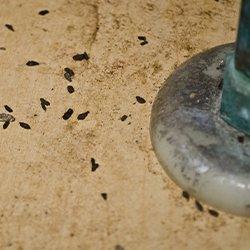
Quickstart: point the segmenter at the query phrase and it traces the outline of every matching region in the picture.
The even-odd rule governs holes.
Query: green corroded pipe
[[[221,117],[232,126],[250,136],[250,0],[242,0],[241,12],[240,17],[237,41],[235,54],[229,55],[227,59],[223,82],[223,90],[221,106]]]

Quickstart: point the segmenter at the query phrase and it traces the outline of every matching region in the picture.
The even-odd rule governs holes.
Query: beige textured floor
[[[181,191],[163,172],[152,151],[149,135],[149,122],[152,103],[159,88],[170,73],[182,62],[194,54],[210,47],[235,40],[239,1],[231,0],[99,0],[0,0],[0,47],[6,47],[0,51],[0,112],[6,112],[3,106],[7,104],[14,110],[13,115],[17,120],[6,129],[0,129],[1,146],[0,151],[0,249],[7,249],[150,249],[250,249],[250,220],[222,213],[216,218],[208,214],[206,205],[202,213],[195,208],[193,198],[188,203],[181,195]],[[73,68],[75,75],[72,84],[75,88],[75,94],[67,93],[67,82],[63,75],[65,67]],[[72,56],[85,51],[91,56],[89,61],[73,61]],[[39,106],[41,96],[52,103],[46,112]],[[67,122],[61,117],[68,108],[75,110],[73,115]],[[85,120],[77,121],[77,114],[87,111],[91,112]],[[91,158],[95,159],[100,166],[95,172],[91,171]],[[137,35],[145,35],[149,44],[141,46]],[[25,130],[19,126],[19,120],[31,125],[31,130]],[[28,60],[38,61],[40,65],[32,67],[25,66]],[[136,96],[144,97],[147,103],[141,104],[136,101]],[[49,14],[42,16],[37,12],[48,8]],[[13,24],[14,32],[6,28],[5,24]],[[124,122],[119,119],[124,115],[129,116]],[[107,193],[107,201],[102,198],[101,193]]]

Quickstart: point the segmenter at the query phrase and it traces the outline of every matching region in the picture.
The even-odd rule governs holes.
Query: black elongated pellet
[[[72,78],[66,71],[64,74],[64,78],[70,82],[72,82]]]
[[[70,85],[68,87],[67,85],[67,90],[71,95],[74,91],[74,87]]]
[[[107,193],[101,193],[102,198],[105,200],[107,200],[107,196],[108,198]]]
[[[237,138],[238,142],[240,143],[244,143],[245,138],[244,135],[239,135]]]
[[[6,50],[6,48],[4,47],[0,47],[0,50]]]
[[[121,121],[125,121],[128,117],[127,115],[123,115],[120,119]]]
[[[89,55],[85,52],[82,54],[77,54],[73,56],[73,60],[77,61],[88,60],[89,60]]]
[[[26,65],[29,66],[35,66],[39,65],[39,63],[35,61],[31,60],[27,62]]]
[[[219,215],[220,214],[216,211],[212,209],[209,209],[208,211],[210,215],[215,216],[213,217],[218,217]]]
[[[146,41],[146,37],[144,36],[138,36],[138,40],[145,41]]]
[[[136,96],[136,99],[138,103],[142,104],[146,103],[146,100],[143,98],[139,96]]]
[[[10,30],[14,32],[15,31],[12,25],[10,24],[5,24],[5,27]]]
[[[3,125],[3,129],[7,129],[10,124],[10,121],[6,121]]]
[[[26,123],[22,122],[19,122],[20,126],[25,129],[31,129],[30,125]]]
[[[189,201],[190,197],[189,193],[187,191],[183,191],[182,194],[183,197],[188,201]]]
[[[64,74],[65,79],[69,81],[70,82],[72,82],[72,78],[74,77],[74,71],[72,69],[68,68],[64,68],[65,73]]]
[[[74,76],[75,75],[73,70],[67,67],[63,69],[65,70],[64,71],[70,75],[70,76]]]
[[[90,112],[88,111],[83,113],[82,113],[78,115],[77,119],[79,120],[83,120],[87,117]]]
[[[8,105],[4,105],[4,107],[6,110],[7,111],[10,113],[12,113],[13,112],[12,107],[11,109]]]
[[[92,172],[96,171],[96,170],[99,166],[98,162],[97,164],[94,158],[91,158],[91,168]]]
[[[149,43],[147,42],[149,41],[144,41],[139,44],[142,46],[143,46]]]
[[[203,210],[204,210],[202,205],[201,204],[201,203],[196,200],[195,203],[196,208],[201,212],[203,212]]]
[[[41,12],[40,10],[38,14],[43,16],[49,13],[49,11],[47,10],[41,10]]]
[[[45,98],[40,98],[41,106],[43,109],[44,110],[46,111],[47,110],[47,106],[50,106],[50,102],[44,99]]]
[[[41,103],[43,103],[47,106],[50,106],[50,102],[44,99],[45,98],[40,98]]]
[[[65,120],[68,120],[72,115],[74,111],[72,110],[74,109],[69,108],[64,114],[62,118]]]

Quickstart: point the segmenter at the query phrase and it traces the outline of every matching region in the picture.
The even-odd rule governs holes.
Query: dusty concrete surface
[[[192,249],[250,249],[250,221],[220,212],[219,217],[210,216],[205,205],[203,213],[197,210],[192,199],[188,202],[181,196],[181,191],[163,172],[152,151],[149,135],[149,122],[151,106],[157,92],[166,77],[182,62],[196,53],[216,45],[233,41],[235,37],[239,1],[231,0],[164,0],[147,1],[111,0],[102,1],[58,0],[53,1],[45,0],[0,0],[0,47],[6,47],[0,49],[0,101],[1,113],[6,111],[3,105],[8,105],[15,111],[11,114],[17,119],[6,129],[0,129],[1,144],[0,153],[0,249]],[[64,67],[73,68],[75,75],[71,83],[64,78]],[[87,51],[90,60],[74,61],[71,56]],[[75,112],[68,120],[63,120],[62,116],[69,107]],[[44,98],[50,102],[46,112],[41,107],[39,98]],[[100,165],[95,171],[91,171],[91,157]],[[146,36],[148,44],[141,46],[138,35]],[[89,111],[89,115],[83,120],[77,120],[78,114]],[[30,124],[30,131],[19,126],[20,121]],[[30,60],[38,61],[39,65],[31,67],[25,64]],[[147,101],[143,104],[138,103],[135,96],[141,96]],[[71,84],[76,92],[69,94],[66,87]],[[37,13],[45,9],[49,10],[48,14],[42,16]],[[4,24],[11,24],[14,30],[8,29]],[[124,115],[129,116],[124,122],[120,118]],[[107,193],[106,201],[100,193]]]

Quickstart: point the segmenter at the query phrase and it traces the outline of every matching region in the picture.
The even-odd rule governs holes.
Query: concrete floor
[[[0,151],[0,249],[144,249],[250,249],[250,220],[219,212],[219,217],[210,216],[204,204],[204,212],[197,211],[192,198],[187,202],[182,196],[182,192],[165,174],[154,155],[149,138],[149,122],[152,103],[157,92],[164,81],[178,65],[196,53],[217,45],[235,40],[239,5],[239,0],[145,0],[42,0],[0,0],[0,48],[0,86],[0,113],[7,113],[3,105],[11,106],[15,120],[7,129],[0,129],[1,144]],[[72,69],[75,74],[71,83],[64,78],[64,67]],[[87,51],[90,60],[74,61],[73,55]],[[61,117],[70,107],[75,112],[67,121]],[[40,97],[50,102],[46,112],[41,108]],[[137,36],[146,36],[148,43],[142,46]],[[77,116],[88,111],[88,116],[83,120],[78,120]],[[26,122],[32,129],[23,129],[18,122]],[[72,85],[76,91],[70,95],[67,90],[67,85]],[[26,66],[27,62],[32,60],[38,62],[37,66]],[[49,14],[39,16],[38,11],[49,9]],[[146,103],[138,103],[136,96],[144,98]],[[96,170],[92,172],[91,157],[93,165]]]

